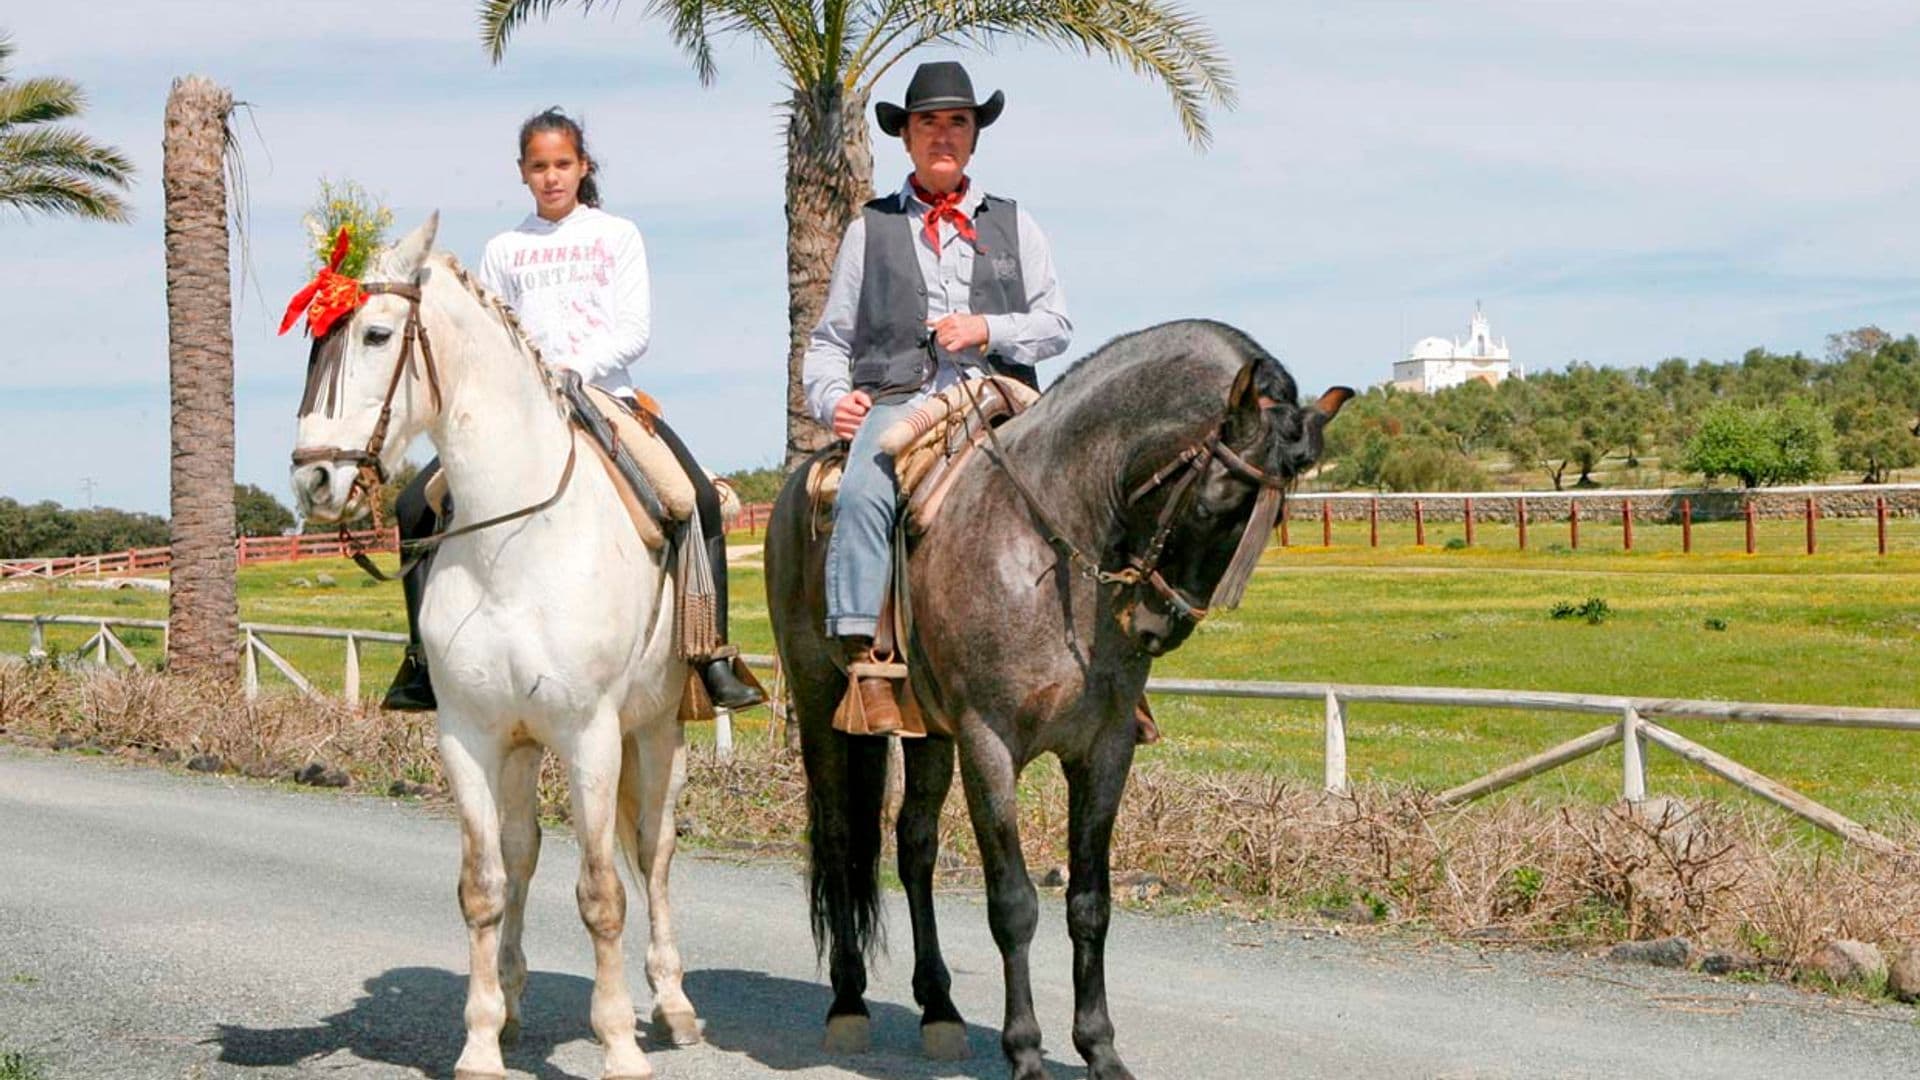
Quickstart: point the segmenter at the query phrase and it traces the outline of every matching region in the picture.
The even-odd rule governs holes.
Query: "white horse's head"
[[[370,294],[357,309],[340,318],[323,337],[314,339],[299,418],[291,481],[298,512],[308,520],[321,523],[353,521],[370,512],[370,485],[360,482],[363,468],[384,479],[399,467],[408,444],[431,424],[441,404],[432,384],[431,359],[425,352],[423,312],[423,296],[431,271],[427,265],[438,223],[437,212],[397,244],[374,257],[363,283]]]

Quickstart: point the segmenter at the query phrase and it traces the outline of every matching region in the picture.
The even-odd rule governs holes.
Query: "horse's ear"
[[[1354,397],[1354,390],[1344,386],[1336,386],[1326,391],[1312,406],[1313,410],[1320,415],[1322,424],[1332,420],[1347,401]]]
[[[416,277],[433,247],[438,225],[438,210],[430,214],[425,222],[402,239],[392,250],[386,261],[386,269],[396,279],[410,281]]]
[[[1252,360],[1243,365],[1236,377],[1228,393],[1227,404],[1229,414],[1241,413],[1252,415],[1259,413],[1260,403],[1256,376],[1259,360]]]

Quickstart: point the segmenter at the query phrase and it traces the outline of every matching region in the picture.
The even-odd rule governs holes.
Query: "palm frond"
[[[0,174],[0,209],[11,209],[25,219],[35,212],[51,215],[66,215],[118,223],[129,220],[128,208],[117,194],[89,180],[44,170],[29,170],[11,174]]]
[[[98,143],[82,133],[69,128],[56,127],[0,134],[0,176],[26,170],[46,170],[76,174],[111,184],[125,186],[135,171],[131,160],[114,148]]]
[[[1207,111],[1210,104],[1230,109],[1236,101],[1232,74],[1217,38],[1198,16],[1170,0],[911,0],[901,5],[884,39],[892,53],[873,57],[868,86],[911,51],[931,43],[988,47],[1005,38],[1026,38],[1105,57],[1161,84],[1171,97],[1184,133],[1197,148],[1204,148],[1212,141]]]
[[[508,40],[517,29],[536,16],[545,21],[555,8],[564,5],[568,0],[482,0],[477,11],[483,47],[487,48],[491,61],[498,64],[503,57]],[[576,0],[583,14],[589,11],[601,0]],[[614,6],[618,7],[618,0],[612,0]]]
[[[76,82],[62,78],[44,77],[21,81],[0,83],[0,131],[8,127],[57,121],[77,115],[85,106],[85,96]]]
[[[0,30],[0,82],[5,82],[8,76],[6,70],[10,60],[17,47],[11,35]]]

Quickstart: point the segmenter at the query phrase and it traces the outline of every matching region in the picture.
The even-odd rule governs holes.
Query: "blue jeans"
[[[923,402],[918,398],[895,404],[875,404],[854,436],[835,503],[826,567],[827,614],[826,633],[830,636],[874,636],[891,576],[892,535],[898,512],[898,487],[892,458],[879,452],[876,445],[882,432]]]

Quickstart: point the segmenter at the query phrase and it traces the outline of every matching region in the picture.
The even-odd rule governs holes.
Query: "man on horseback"
[[[995,122],[1005,103],[1000,90],[978,103],[967,71],[957,62],[922,63],[908,85],[904,105],[876,104],[877,121],[884,134],[901,138],[914,169],[899,192],[871,200],[849,227],[838,253],[826,306],[804,360],[803,380],[809,408],[838,438],[852,441],[836,501],[826,571],[829,635],[841,639],[851,663],[870,659],[892,569],[891,548],[899,495],[892,459],[878,450],[879,435],[933,393],[966,378],[998,371],[1037,387],[1032,365],[1067,349],[1072,330],[1046,238],[1028,214],[1011,200],[986,194],[966,173],[981,130]],[[892,679],[862,675],[855,689],[874,734],[898,730],[902,724]]]

